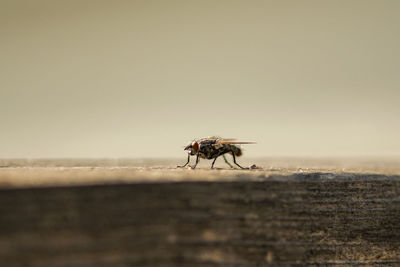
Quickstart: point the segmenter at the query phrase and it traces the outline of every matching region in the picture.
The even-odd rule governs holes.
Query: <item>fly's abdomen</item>
[[[238,147],[234,145],[230,145],[230,148],[233,154],[238,157],[242,155],[242,151],[241,148]]]

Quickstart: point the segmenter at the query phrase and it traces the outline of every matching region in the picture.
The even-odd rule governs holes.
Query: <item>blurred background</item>
[[[183,146],[194,138],[215,135],[259,143],[245,148],[245,155],[253,157],[272,156],[306,156],[325,157],[364,156],[391,157],[400,155],[399,133],[400,129],[400,48],[400,2],[396,0],[309,1],[100,1],[0,0],[0,158],[104,157],[109,158],[184,157]]]

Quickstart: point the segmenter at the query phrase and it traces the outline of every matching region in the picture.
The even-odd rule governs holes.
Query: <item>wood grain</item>
[[[150,183],[135,183],[25,188],[3,188],[0,192],[0,266],[180,266],[285,266],[382,265],[393,266],[400,265],[400,177],[395,175],[316,173],[273,175],[256,180],[228,181],[189,181]]]

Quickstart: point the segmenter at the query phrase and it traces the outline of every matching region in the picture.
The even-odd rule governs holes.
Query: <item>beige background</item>
[[[399,129],[400,101],[400,0],[294,1],[58,1],[0,0],[0,158],[31,157],[183,157],[182,147],[193,138],[217,134],[223,136],[255,141],[259,144],[246,147],[246,156],[400,156]]]

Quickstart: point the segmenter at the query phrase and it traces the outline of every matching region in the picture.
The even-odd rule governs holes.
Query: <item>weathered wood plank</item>
[[[117,185],[34,188],[20,189],[10,188],[0,190],[0,266],[230,266],[311,265],[358,264],[400,266],[400,176],[311,173],[312,174],[277,175],[258,181],[217,182],[141,183]]]

